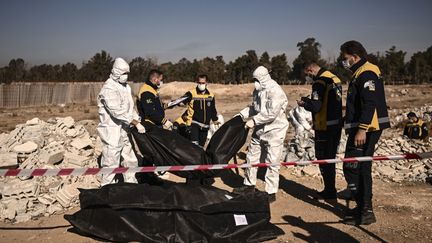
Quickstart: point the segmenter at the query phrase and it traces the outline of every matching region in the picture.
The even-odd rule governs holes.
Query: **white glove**
[[[173,125],[173,123],[171,121],[167,120],[166,121],[163,125],[163,128],[168,130],[172,129]]]
[[[136,127],[138,131],[138,133],[142,133],[141,134],[146,132],[145,128],[141,123],[137,123]]]
[[[253,119],[251,119],[247,121],[245,125],[246,128],[250,128],[249,129],[254,127],[255,125],[255,123]]]

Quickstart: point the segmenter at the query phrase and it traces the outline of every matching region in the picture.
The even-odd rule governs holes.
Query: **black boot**
[[[272,203],[276,201],[276,193],[271,193],[273,194],[268,194],[268,199],[269,203]]]
[[[318,199],[329,200],[336,200],[337,198],[336,190],[331,191],[327,190],[324,190],[320,192],[317,192],[317,195],[313,198],[320,200]]]
[[[366,208],[362,210],[361,215],[360,221],[360,225],[369,225],[376,222],[376,218],[372,209],[370,208]]]
[[[357,225],[360,223],[360,219],[361,215],[360,210],[357,206],[356,208],[350,209],[347,210],[343,219],[343,223],[349,225]]]

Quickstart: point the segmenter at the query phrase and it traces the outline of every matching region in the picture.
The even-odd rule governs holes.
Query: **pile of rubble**
[[[409,181],[418,181],[425,182],[428,178],[432,178],[432,159],[426,159],[424,160],[408,160],[386,161],[378,161],[373,163],[373,169],[372,173],[375,178],[396,182]],[[432,151],[432,138],[426,141],[420,140],[412,140],[400,135],[399,137],[388,139],[381,138],[376,147],[375,155],[397,155],[407,153],[420,153]],[[317,158],[315,158],[313,138],[311,134],[307,133],[309,135],[301,137],[297,136],[288,143],[283,156],[285,162],[313,160]],[[305,175],[316,177],[320,176],[320,172],[318,166],[314,165],[307,166],[289,167],[293,174],[300,176]],[[338,151],[337,158],[343,158],[347,139],[346,135],[343,132]],[[336,165],[338,175],[343,176],[342,162]],[[399,135],[403,131],[391,129]]]
[[[430,122],[432,121],[431,117],[432,111],[432,105],[428,104],[430,105],[425,105],[421,107],[410,108],[400,109],[393,109],[389,111],[390,121],[392,127],[396,127],[402,124],[403,124],[403,122],[407,120],[407,115],[410,111],[415,113],[426,122]]]
[[[397,182],[406,181],[425,181],[432,176],[432,159],[426,159],[422,160],[409,160],[387,161],[381,161],[374,163],[373,172],[374,177]],[[392,139],[383,139],[378,142],[376,151],[376,155],[395,155],[407,153],[420,153],[432,151],[432,140],[430,137],[428,141],[418,140],[412,140],[402,136]]]
[[[43,168],[49,169],[60,168],[98,167],[97,158],[101,152],[100,143],[94,133],[90,134],[87,128],[95,127],[95,122],[90,120],[76,122],[70,117],[63,118],[51,118],[45,122],[37,118],[28,121],[24,124],[17,125],[15,129],[8,134],[0,134],[0,168],[18,168],[22,169]],[[24,177],[0,177],[0,220],[12,222],[24,222],[36,217],[45,216],[62,212],[78,204],[79,188],[97,188],[100,184],[100,178],[93,176],[78,177],[74,176],[52,177]]]

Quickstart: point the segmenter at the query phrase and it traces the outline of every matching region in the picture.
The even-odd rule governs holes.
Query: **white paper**
[[[236,226],[244,225],[248,225],[248,223],[245,215],[238,215],[234,214],[234,218]]]
[[[226,194],[225,197],[229,200],[231,200],[233,197],[229,195]]]
[[[173,106],[177,105],[182,102],[188,98],[187,96],[183,96],[185,97],[181,97],[168,103],[167,106],[169,108]]]

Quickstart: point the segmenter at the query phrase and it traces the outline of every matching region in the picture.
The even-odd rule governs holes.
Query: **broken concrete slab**
[[[30,198],[34,199],[38,197],[39,195],[39,189],[40,189],[39,185],[36,181],[30,180],[28,181],[17,181],[14,183],[10,183],[4,186],[1,193],[4,200],[13,199]]]
[[[69,116],[67,117],[61,118],[57,118],[57,124],[62,124],[66,126],[68,128],[72,128],[75,124],[75,122],[73,118]]]
[[[393,176],[396,172],[397,171],[389,166],[384,166],[376,168],[377,172],[378,172],[383,175],[389,177]]]
[[[34,152],[38,149],[38,145],[35,143],[31,141],[29,141],[22,144],[14,146],[13,150],[17,153],[20,154],[29,154]]]
[[[309,165],[311,166],[305,166],[302,170],[303,174],[314,177],[320,175],[320,171],[318,167],[314,165]]]
[[[46,212],[50,215],[55,214],[53,213],[58,213],[63,211],[63,207],[58,203],[55,203],[51,205],[47,207],[47,208]]]
[[[52,198],[49,194],[44,194],[40,196],[36,199],[42,204],[47,205],[52,205],[56,200],[53,196]]]
[[[15,218],[15,223],[21,223],[26,222],[31,220],[31,214],[23,213],[25,214],[18,214]]]
[[[88,147],[92,147],[93,146],[93,142],[89,137],[85,137],[83,138],[76,138],[69,144],[72,146],[78,149],[83,149]]]
[[[34,207],[29,210],[29,212],[32,217],[35,217],[46,214],[47,206],[43,204],[36,204]]]
[[[83,166],[87,160],[91,159],[90,158],[78,155],[79,154],[69,153],[71,152],[66,152],[64,155],[64,163],[69,167],[83,167]]]
[[[78,187],[80,185],[76,184],[71,184],[64,186],[61,190],[60,189],[56,195],[56,199],[60,204],[62,207],[66,208],[68,207],[78,199],[79,192]]]
[[[30,120],[26,121],[26,125],[30,125],[29,126],[33,125],[37,125],[41,123],[41,120],[38,118],[36,117]]]
[[[55,164],[60,162],[63,160],[65,152],[63,145],[56,143],[51,143],[51,144],[45,147],[40,151],[39,158],[40,161],[49,164]]]
[[[17,153],[13,152],[0,152],[0,169],[15,168],[18,166],[18,158]]]

